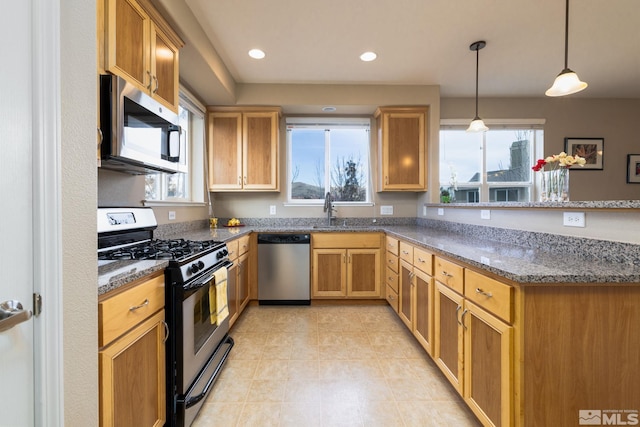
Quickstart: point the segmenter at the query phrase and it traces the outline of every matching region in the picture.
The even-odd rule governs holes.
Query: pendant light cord
[[[479,64],[479,49],[476,49],[476,56],[477,54],[476,63],[476,84],[475,103],[476,111],[475,118],[478,118],[478,84]]]
[[[568,37],[569,15],[569,0],[566,0],[566,5],[565,26],[565,55],[564,60],[565,58],[564,69],[568,69]]]

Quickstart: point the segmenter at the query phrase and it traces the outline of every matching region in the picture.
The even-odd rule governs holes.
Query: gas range
[[[215,240],[193,241],[182,239],[159,240],[153,238],[153,232],[157,227],[155,216],[151,208],[98,208],[98,263],[134,260],[168,260],[168,265],[164,272],[165,278],[165,320],[170,331],[165,344],[166,363],[167,427],[189,427],[219,376],[234,343],[229,334],[229,316],[215,318],[220,312],[220,306],[226,307],[227,295],[218,293],[226,290],[227,275],[226,271],[234,266],[229,260],[226,244]]]

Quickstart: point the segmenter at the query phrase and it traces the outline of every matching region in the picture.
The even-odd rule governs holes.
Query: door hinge
[[[33,315],[34,317],[38,317],[41,313],[42,309],[42,296],[38,293],[33,293]]]

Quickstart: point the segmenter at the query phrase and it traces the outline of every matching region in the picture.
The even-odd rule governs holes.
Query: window
[[[327,192],[331,193],[335,202],[341,203],[358,204],[370,203],[370,193],[369,148],[370,146],[369,119],[344,119],[332,118],[331,122],[309,118],[287,118],[288,176],[288,202],[299,204],[316,204],[323,201]]]
[[[512,201],[523,202],[533,200],[534,179],[531,168],[534,163],[534,154],[542,151],[543,131],[540,125],[491,125],[490,130],[484,133],[469,133],[461,126],[442,124],[440,132],[440,149],[439,176],[441,196],[448,196],[450,201],[460,203],[503,202]]]
[[[204,162],[205,124],[204,113],[205,107],[200,105],[190,94],[182,89],[180,93],[179,114],[179,123],[181,127],[180,150],[187,153],[186,160],[188,173],[162,174],[145,175],[145,202],[158,203],[204,203]]]

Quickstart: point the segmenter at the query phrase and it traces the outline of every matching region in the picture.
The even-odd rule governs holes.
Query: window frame
[[[143,199],[144,206],[202,206],[206,204],[206,187],[205,180],[207,167],[206,144],[206,107],[189,91],[180,85],[179,98],[179,107],[188,110],[190,115],[186,146],[188,167],[187,178],[187,191],[188,197],[184,198],[174,197],[167,197],[167,178],[174,174],[158,174],[160,199]],[[194,122],[192,117],[198,118]]]
[[[312,206],[316,207],[324,204],[324,199],[292,199],[292,187],[291,182],[293,177],[292,148],[293,150],[291,129],[295,128],[304,129],[314,129],[325,130],[325,165],[331,165],[330,153],[326,148],[330,143],[330,129],[365,129],[368,134],[367,147],[367,157],[361,161],[367,165],[366,179],[367,181],[365,186],[366,192],[364,201],[333,201],[335,206],[373,206],[372,158],[371,117],[312,117],[286,116],[285,120],[286,136],[286,163],[287,183],[286,187],[287,197],[284,206]],[[325,170],[324,181],[326,195],[326,189],[331,187],[331,166]]]
[[[504,187],[518,187],[518,191],[523,188],[528,189],[529,199],[522,202],[531,202],[537,200],[537,195],[539,188],[539,181],[536,175],[531,172],[529,182],[487,182],[486,177],[487,170],[486,147],[487,141],[486,134],[492,131],[513,130],[531,130],[534,134],[530,147],[531,153],[531,167],[536,159],[542,157],[544,150],[544,129],[545,119],[493,119],[485,121],[490,130],[482,133],[481,160],[480,180],[476,183],[465,182],[456,184],[458,188],[474,188],[479,192],[479,200],[475,202],[462,201],[466,204],[485,203],[509,203],[490,199],[492,189],[498,190]],[[448,130],[463,131],[468,127],[468,120],[462,119],[442,119],[440,122],[438,151],[440,152],[442,142],[441,133]],[[450,182],[440,182],[440,176],[438,172],[438,188],[450,188]],[[438,171],[442,165],[440,161],[440,155],[438,155]]]

